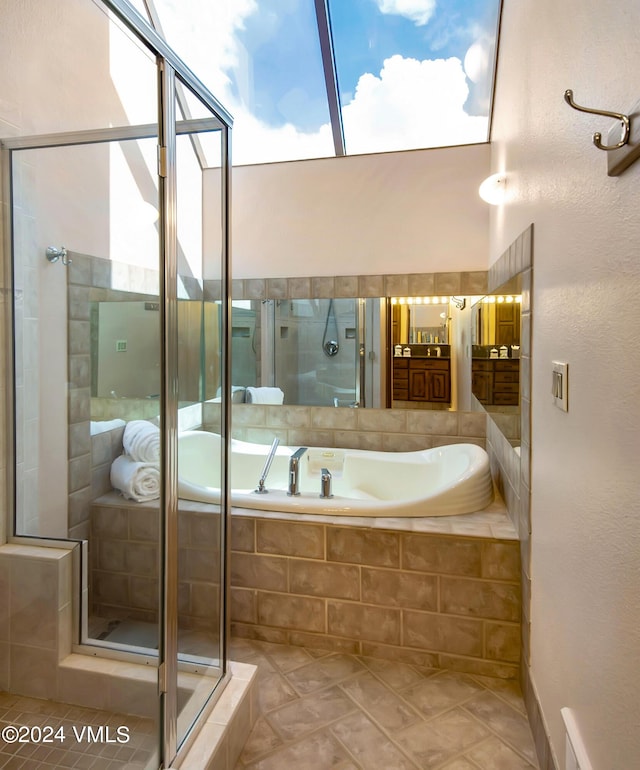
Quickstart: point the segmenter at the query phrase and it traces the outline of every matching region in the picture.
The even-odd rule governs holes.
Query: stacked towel
[[[246,403],[263,404],[283,404],[284,398],[284,393],[279,387],[252,387],[250,386],[246,388]]]
[[[129,455],[131,459],[137,462],[148,463],[159,463],[160,457],[160,433],[159,428],[149,421],[143,420],[135,420],[127,423],[125,428],[123,438],[123,445],[125,452]]]
[[[155,500],[160,497],[160,473],[157,463],[140,462],[133,460],[129,455],[121,455],[114,460],[111,467],[110,478],[113,487],[121,492],[125,498],[139,502]]]

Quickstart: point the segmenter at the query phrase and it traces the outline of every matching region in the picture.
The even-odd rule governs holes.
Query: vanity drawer
[[[494,360],[495,370],[496,373],[501,372],[519,372],[519,360]]]
[[[393,363],[394,371],[403,370],[408,369],[409,365],[409,359],[407,358],[395,357]]]
[[[513,393],[517,394],[519,391],[519,382],[499,382],[497,378],[499,376],[496,374],[494,381],[494,392],[496,395],[500,393]]]
[[[496,405],[513,405],[517,406],[519,402],[519,396],[518,392],[511,393],[499,392],[494,392],[493,397],[493,403]]]
[[[494,380],[496,384],[501,383],[519,383],[519,373],[516,369],[516,371],[496,371],[494,376]]]
[[[432,359],[411,359],[410,364],[410,369],[448,370],[449,370],[449,359],[439,359],[436,358]]]
[[[472,360],[472,371],[493,371],[493,362],[489,360]]]

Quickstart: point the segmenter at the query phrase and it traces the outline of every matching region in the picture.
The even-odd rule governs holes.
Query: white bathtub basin
[[[385,452],[310,447],[302,456],[299,480],[300,496],[287,496],[289,458],[298,447],[278,446],[265,485],[268,493],[259,495],[255,492],[269,449],[267,445],[255,444],[233,439],[231,449],[231,501],[234,506],[266,510],[335,515],[403,517],[456,515],[483,510],[494,498],[487,452],[474,444],[453,444],[431,449],[409,452]],[[178,436],[178,496],[183,499],[212,503],[220,502],[221,453],[219,435],[203,431],[186,431]],[[320,498],[322,468],[328,468],[332,475],[332,498]]]

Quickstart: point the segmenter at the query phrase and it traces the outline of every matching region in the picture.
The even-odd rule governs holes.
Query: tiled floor
[[[240,639],[234,639],[231,651],[231,659],[257,664],[260,714],[235,770],[423,770],[532,770],[539,767],[519,687],[513,682],[438,670],[423,670],[407,664]]]
[[[156,746],[156,727],[153,720],[121,715],[0,692],[0,767],[4,770],[37,770],[68,768],[98,770],[140,770],[145,768]],[[15,739],[17,735],[24,740],[29,739],[25,743]],[[21,728],[19,733],[12,731],[12,727]],[[119,726],[128,730],[118,733]],[[86,726],[92,726],[92,732],[87,730]]]

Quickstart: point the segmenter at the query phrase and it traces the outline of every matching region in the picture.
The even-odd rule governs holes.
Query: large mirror
[[[489,294],[473,299],[470,318],[471,360],[471,390],[475,406],[489,412],[501,431],[514,447],[520,444],[521,419],[521,376],[522,316],[522,276],[518,274]]]
[[[310,298],[297,299],[234,300],[232,304],[232,385],[234,402],[354,407],[374,404],[366,395],[367,367],[373,373],[372,362],[379,361],[382,342],[379,335],[367,345],[366,328],[379,314],[380,300],[353,298]]]

